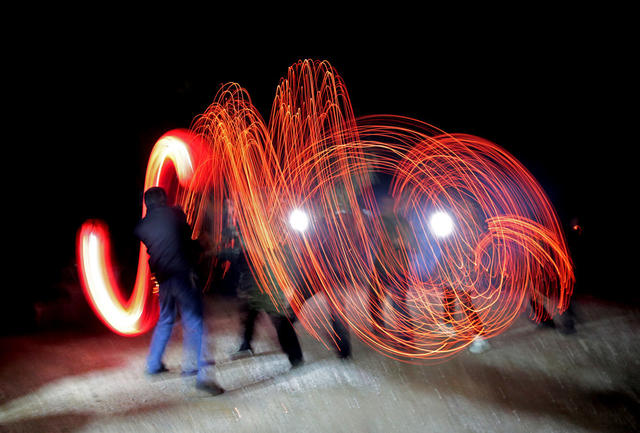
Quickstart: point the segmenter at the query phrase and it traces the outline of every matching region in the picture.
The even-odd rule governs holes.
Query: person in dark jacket
[[[213,379],[207,378],[204,368],[206,364],[202,355],[203,323],[203,304],[201,290],[196,286],[194,268],[195,244],[190,235],[191,231],[183,211],[178,207],[168,206],[166,192],[160,187],[151,187],[144,193],[144,200],[148,211],[135,230],[135,234],[146,246],[149,257],[149,266],[159,285],[160,314],[153,334],[147,359],[147,373],[153,375],[167,370],[162,362],[162,358],[171,335],[178,309],[180,310],[183,329],[183,346],[184,356],[183,375],[196,374],[196,387],[215,395],[224,392]]]

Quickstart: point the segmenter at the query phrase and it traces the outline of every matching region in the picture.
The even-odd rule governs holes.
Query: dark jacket
[[[185,213],[178,207],[158,206],[148,209],[146,216],[139,223],[135,229],[134,234],[146,245],[149,256],[149,265],[157,280],[161,282],[178,273],[192,271],[195,260],[196,250],[195,246],[196,242],[191,239],[191,230],[187,222]]]
[[[256,280],[252,271],[246,254],[242,249],[242,241],[239,235],[235,240],[234,247],[224,249],[218,253],[219,260],[229,260],[236,269],[239,275],[237,290],[238,297],[243,301],[247,303],[252,310],[263,311],[271,315],[281,316],[285,315],[290,317],[292,313],[287,300],[282,290],[279,286],[270,266],[266,264],[263,269],[268,280],[271,296],[260,288],[259,284]],[[285,258],[291,268],[290,259],[291,255],[289,249],[284,246]]]

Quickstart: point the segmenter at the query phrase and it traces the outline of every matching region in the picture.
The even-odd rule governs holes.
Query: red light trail
[[[87,299],[97,315],[109,328],[120,335],[133,336],[146,332],[154,326],[158,316],[158,303],[153,290],[155,285],[150,274],[146,249],[141,242],[137,274],[133,291],[129,299],[125,300],[123,295],[124,291],[119,285],[115,277],[111,263],[111,253],[110,240],[107,225],[98,219],[84,222],[78,233],[77,240],[77,260],[81,282]],[[149,159],[145,181],[145,189],[154,186],[161,186],[170,191],[174,190],[175,177],[182,188],[188,187],[193,176],[194,166],[194,153],[199,149],[194,138],[188,131],[174,130],[163,135],[154,146]],[[166,170],[170,166],[174,168],[176,175],[170,170]],[[143,217],[146,212],[146,208],[143,202]]]
[[[488,339],[507,329],[531,298],[555,316],[567,308],[573,285],[572,264],[556,212],[539,184],[522,164],[501,147],[477,136],[447,133],[418,120],[394,116],[355,118],[344,82],[328,62],[304,61],[293,64],[278,85],[268,124],[259,115],[246,91],[234,82],[223,86],[208,109],[194,120],[188,133],[167,133],[155,146],[147,170],[145,188],[171,181],[164,164],[171,159],[177,176],[176,201],[181,204],[194,228],[194,236],[210,236],[211,245],[221,245],[225,199],[233,203],[234,219],[243,239],[243,248],[259,285],[280,309],[290,305],[310,334],[329,345],[332,339],[329,315],[321,311],[305,315],[304,306],[309,294],[320,294],[361,340],[387,356],[414,362],[444,358],[466,348],[477,334]],[[144,247],[141,248],[137,282],[130,300],[124,303],[110,270],[107,233],[101,224],[86,223],[78,236],[78,259],[87,297],[99,316],[115,331],[124,335],[138,335],[153,326],[156,313]],[[389,175],[392,209],[376,192],[378,178]],[[166,146],[160,142],[171,139],[181,144]],[[284,292],[284,304],[275,287]]]

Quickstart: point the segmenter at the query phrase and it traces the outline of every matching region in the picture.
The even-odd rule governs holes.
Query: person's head
[[[152,187],[147,189],[144,195],[145,204],[149,210],[153,208],[166,205],[167,201],[167,196],[165,190],[161,187]]]

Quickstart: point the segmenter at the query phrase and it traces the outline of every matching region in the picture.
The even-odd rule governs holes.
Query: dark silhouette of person
[[[482,336],[484,329],[484,325],[478,314],[468,293],[464,290],[460,290],[456,292],[449,286],[443,287],[443,307],[445,316],[447,323],[451,328],[453,332],[457,332],[455,328],[457,322],[454,318],[456,307],[456,299],[458,299],[461,310],[466,316],[474,337],[468,349],[473,353],[480,353],[490,349],[490,345]]]
[[[335,299],[332,303],[324,289],[314,289],[312,284],[306,280],[304,275],[298,273],[298,287],[301,293],[305,303],[315,296],[320,291],[325,298],[328,310],[331,332],[330,337],[335,345],[337,357],[344,360],[350,359],[352,355],[351,341],[349,331],[344,319],[337,309],[333,302],[341,304],[349,283],[348,279],[341,275],[341,265],[333,260],[327,253],[333,250],[329,242],[331,236],[329,232],[330,228],[326,219],[321,217],[316,224],[316,232],[313,236],[317,256],[320,260],[325,262],[325,268],[332,271],[335,282],[343,287],[334,287],[333,295]],[[353,216],[350,211],[340,210],[332,216],[341,222],[345,227],[350,228],[354,226]]]
[[[252,272],[246,255],[242,249],[242,239],[234,229],[232,246],[223,250],[218,257],[224,260],[230,260],[238,273],[238,284],[236,289],[240,303],[239,311],[242,329],[242,341],[238,351],[231,356],[235,359],[252,355],[253,349],[251,344],[253,339],[256,321],[260,313],[263,312],[268,315],[276,330],[278,341],[282,349],[287,355],[292,367],[297,367],[303,363],[303,354],[293,323],[293,314],[290,308],[283,311],[275,306],[269,295],[261,290]],[[281,306],[286,305],[286,301],[274,278],[270,278],[274,286],[273,293],[279,297]],[[265,270],[271,277],[269,265],[265,265]]]
[[[539,329],[550,328],[556,328],[561,334],[570,335],[576,333],[575,322],[575,315],[573,307],[573,299],[570,300],[566,310],[558,317],[559,322],[558,327],[552,316],[545,307],[544,302],[544,296],[538,293],[537,296],[530,295],[529,300],[529,316],[530,320],[537,324]]]
[[[194,264],[197,252],[196,247],[197,243],[191,239],[191,229],[188,224],[185,213],[178,206],[168,206],[166,191],[160,187],[153,187],[144,192],[144,200],[147,207],[146,215],[135,228],[135,233],[148,249],[150,269],[159,284],[159,292],[160,314],[152,336],[147,361],[147,373],[152,375],[168,371],[163,363],[162,358],[169,340],[179,309],[183,328],[183,375],[196,375],[196,387],[215,395],[222,393],[223,389],[212,379],[207,377],[204,367],[208,364],[203,358],[202,344],[204,328],[203,319],[203,303],[201,290],[197,287],[194,269]]]
[[[369,300],[369,310],[372,322],[372,331],[378,335],[382,335],[385,327],[384,320],[384,302],[388,298],[392,310],[397,318],[397,322],[391,326],[394,330],[396,345],[404,346],[413,340],[410,317],[406,302],[409,286],[407,282],[407,277],[409,270],[408,252],[402,250],[413,246],[408,220],[401,214],[394,212],[394,198],[388,195],[384,195],[379,199],[380,206],[382,227],[389,242],[380,242],[374,251],[375,271],[379,283],[379,290],[375,289],[374,284],[370,285]]]
[[[445,322],[445,328],[456,333],[469,333],[473,338],[468,348],[470,352],[478,354],[490,350],[491,345],[485,338],[485,326],[472,299],[472,295],[465,286],[452,287],[449,282],[443,286],[442,302]],[[457,221],[451,223],[456,227],[451,230],[460,230],[465,231],[470,235],[478,236],[486,230],[486,225],[484,213],[480,205],[473,195],[457,189],[447,188],[446,193],[440,200],[446,207],[458,209],[455,213]],[[431,250],[438,255],[439,261],[445,244],[451,247],[447,236],[442,237],[434,236],[439,239],[431,242]],[[466,324],[461,320],[456,320],[454,316],[456,309],[456,304],[466,319]],[[487,282],[483,281],[476,281],[476,290],[482,290]],[[468,246],[460,253],[470,255]],[[441,262],[441,266],[451,266],[446,264]],[[462,330],[456,328],[467,328]]]

